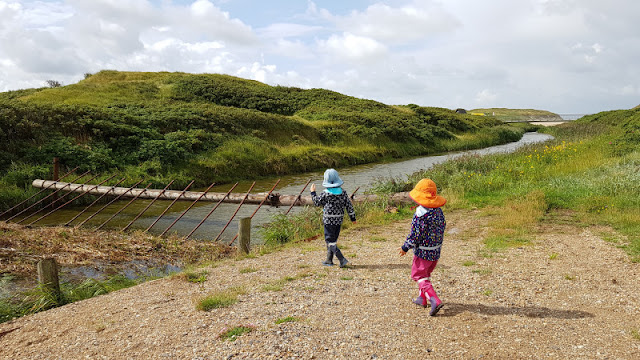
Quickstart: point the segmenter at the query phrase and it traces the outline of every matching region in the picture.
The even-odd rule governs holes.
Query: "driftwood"
[[[72,188],[74,192],[86,192],[93,195],[101,195],[108,192],[112,195],[118,195],[125,194],[121,198],[126,198],[138,197],[138,199],[153,199],[158,197],[158,200],[173,200],[180,196],[183,192],[179,190],[171,190],[153,189],[131,189],[124,187],[103,186],[75,184],[37,179],[32,182],[32,186],[39,188],[48,188],[53,190],[65,188]],[[203,195],[203,192],[187,191],[180,198],[180,200],[195,200],[202,196],[201,201],[218,201],[222,200],[226,203],[241,203],[247,194],[230,194],[225,198],[226,193],[215,193],[209,192]],[[284,195],[275,193],[271,193],[267,201],[268,204],[274,206],[298,206],[313,205],[310,195],[303,196],[291,195]],[[391,204],[414,203],[409,197],[407,192],[402,192],[391,195],[388,200]],[[249,194],[244,202],[246,204],[260,204],[268,193],[258,193],[254,194]],[[378,195],[366,194],[364,195],[356,195],[351,198],[354,203],[371,202],[378,200]]]

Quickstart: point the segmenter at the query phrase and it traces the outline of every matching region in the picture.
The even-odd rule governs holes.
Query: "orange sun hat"
[[[416,185],[413,190],[409,191],[409,195],[413,201],[422,206],[426,208],[437,208],[442,206],[446,204],[446,198],[437,195],[437,191],[436,184],[430,179],[421,179]]]

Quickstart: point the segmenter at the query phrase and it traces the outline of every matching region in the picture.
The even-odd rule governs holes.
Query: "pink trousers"
[[[430,275],[436,266],[438,261],[430,261],[414,256],[411,273],[411,277],[414,281],[418,282],[418,286],[420,291],[420,296],[422,296],[425,302],[434,297],[437,305],[441,303],[441,301],[438,297],[430,281]]]

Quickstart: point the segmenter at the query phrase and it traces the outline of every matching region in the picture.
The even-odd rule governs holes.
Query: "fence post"
[[[53,160],[53,179],[54,181],[58,181],[59,179],[59,159],[58,157],[54,157]]]
[[[39,283],[51,291],[53,296],[57,299],[60,299],[60,290],[58,274],[58,267],[56,262],[54,258],[46,258],[39,261],[37,265],[38,279]]]
[[[238,226],[239,244],[240,250],[247,255],[250,251],[251,227],[251,217],[240,218]]]
[[[57,181],[61,180],[59,178],[59,159],[58,157],[54,157],[53,160],[53,171],[52,180],[57,182]],[[58,199],[58,195],[56,193],[53,197],[53,202],[51,203],[55,203]]]

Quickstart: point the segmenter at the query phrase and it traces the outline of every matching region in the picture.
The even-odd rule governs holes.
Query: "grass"
[[[262,286],[262,290],[266,292],[275,292],[282,291],[284,288],[284,284],[279,282],[277,283],[272,283]]]
[[[387,240],[387,238],[379,236],[371,236],[373,237],[369,238],[369,241],[374,242],[386,242]]]
[[[259,271],[258,270],[254,268],[250,267],[246,267],[239,270],[239,273],[243,274],[247,273],[251,273]]]
[[[248,333],[256,329],[254,325],[241,325],[230,328],[226,328],[220,332],[218,338],[223,339],[221,340],[235,341],[238,337]]]
[[[634,330],[631,330],[631,335],[633,339],[640,341],[640,330],[636,329],[632,329]]]
[[[295,317],[291,316],[287,316],[287,317],[277,319],[276,321],[275,319],[275,324],[279,324],[291,322],[295,322],[299,321],[299,319]]]
[[[436,165],[427,171],[413,174],[405,181],[388,181],[377,187],[385,191],[407,191],[420,179],[427,177],[435,181],[440,191],[448,200],[447,209],[481,209],[481,213],[490,219],[484,246],[489,254],[513,247],[526,246],[532,242],[539,226],[543,221],[552,220],[555,212],[572,211],[571,223],[578,226],[601,225],[610,226],[625,239],[619,243],[629,254],[633,262],[640,262],[640,161],[636,138],[628,136],[640,132],[636,129],[624,133],[615,127],[608,127],[577,123],[546,130],[552,132],[556,139],[550,142],[527,146],[513,153],[482,156],[469,155]]]
[[[485,268],[481,269],[476,269],[472,270],[472,273],[474,273],[482,275],[487,275],[492,273],[492,270],[489,268]]]
[[[340,280],[349,281],[349,280],[353,280],[354,277],[352,276],[344,276],[340,278]]]
[[[472,266],[476,264],[474,261],[465,261],[461,264],[466,267],[468,266]]]
[[[303,272],[293,276],[285,276],[280,279],[267,284],[263,285],[262,290],[266,292],[273,291],[282,291],[285,285],[296,280],[311,276],[313,276],[313,273],[307,272]]]
[[[182,273],[184,274],[184,278],[189,282],[194,283],[204,283],[207,279],[208,271],[186,271]]]
[[[491,251],[498,251],[513,247],[528,245],[531,241],[534,227],[542,216],[545,210],[544,194],[538,191],[533,191],[525,196],[524,200],[516,199],[506,201],[503,206],[492,206],[487,209],[487,213],[492,219],[489,224],[490,228],[488,233],[484,241],[486,248]]]
[[[196,307],[198,310],[205,311],[209,311],[214,309],[221,308],[230,307],[238,301],[238,296],[244,293],[243,289],[237,288],[231,288],[214,293],[202,298],[197,302]]]
[[[132,286],[144,281],[146,279],[129,279],[122,275],[117,275],[104,280],[88,279],[78,284],[68,283],[61,283],[60,288],[61,292],[59,297],[49,289],[43,286],[39,286],[20,294],[8,298],[4,297],[0,299],[0,323],[8,321],[15,318],[32,314],[67,304],[105,294],[114,291]]]
[[[36,262],[26,260],[35,254],[44,254],[55,255],[61,266],[70,266],[88,264],[98,261],[120,262],[141,261],[172,263],[178,259],[187,264],[200,263],[217,260],[231,253],[230,248],[222,244],[205,241],[189,240],[174,236],[163,238],[138,231],[125,233],[121,232],[93,231],[92,229],[55,227],[44,227],[28,228],[12,223],[0,222],[0,232],[2,236],[3,246],[16,249],[14,253],[0,262],[0,273],[10,273],[21,276],[29,276],[36,272],[35,266]],[[74,259],[72,263],[68,259]]]
[[[557,257],[560,255],[557,253],[552,253],[549,257],[550,260],[554,260],[558,258]]]
[[[261,234],[265,241],[265,247],[260,251],[267,253],[280,246],[290,243],[294,243],[307,240],[312,239],[323,234],[323,227],[320,216],[322,209],[319,207],[306,207],[297,214],[291,214],[287,216],[281,215],[276,215],[272,221],[261,229]],[[401,219],[405,219],[413,213],[408,206],[399,206],[397,212],[393,213],[384,211],[388,207],[388,202],[383,195],[381,200],[373,202],[353,204],[357,215],[358,223],[357,227],[374,227],[378,225],[384,225]],[[342,231],[347,231],[353,226],[346,215],[342,227]],[[375,242],[384,242],[388,240],[380,236],[375,236],[368,240]],[[349,250],[349,245],[340,245],[341,250]]]

